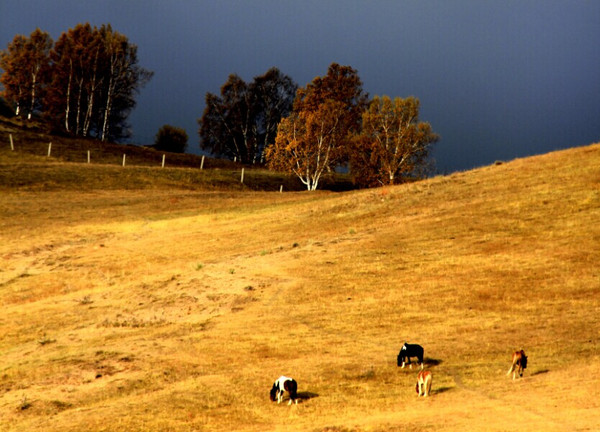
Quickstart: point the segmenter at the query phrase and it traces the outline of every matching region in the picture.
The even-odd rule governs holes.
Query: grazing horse
[[[297,383],[294,379],[284,376],[280,376],[274,383],[272,388],[270,392],[270,400],[273,401],[277,400],[278,405],[282,401],[284,392],[287,391],[289,394],[290,399],[287,405],[291,405],[293,401],[297,405]]]
[[[421,364],[421,370],[423,370],[424,365],[423,361],[424,355],[424,350],[422,346],[416,344],[412,344],[404,343],[398,355],[397,360],[397,365],[403,367],[404,369],[406,361],[408,362],[410,368],[412,368],[412,364],[410,360],[411,357],[416,357]]]
[[[430,394],[432,382],[432,373],[429,371],[423,371],[423,370],[418,373],[417,379],[416,390],[419,397],[422,395],[426,397]]]
[[[522,349],[519,351],[515,351],[512,355],[512,363],[511,367],[507,373],[508,376],[512,372],[513,374],[513,381],[517,372],[521,378],[523,376],[523,372],[527,367],[527,357],[524,351]]]

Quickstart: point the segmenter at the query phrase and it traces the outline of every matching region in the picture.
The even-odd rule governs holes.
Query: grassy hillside
[[[274,192],[155,187],[138,189],[6,188],[0,192],[0,330],[0,430],[15,431],[225,431],[412,431],[595,430],[600,422],[600,266],[600,144],[595,144],[396,187],[340,193]],[[416,399],[416,370],[397,368],[396,354],[404,341],[423,344],[428,369],[433,373],[433,395],[427,399]],[[297,406],[277,405],[267,399],[272,382],[282,373],[296,378],[302,400]],[[514,382],[506,376],[512,351],[522,347],[530,357],[524,378]]]
[[[146,147],[108,143],[90,139],[79,139],[49,135],[34,123],[0,117],[0,190],[55,190],[74,189],[78,190],[151,189],[179,189],[198,190],[215,189],[280,191],[280,187],[287,191],[298,191],[307,189],[296,176],[271,172],[265,169],[241,164],[226,160],[205,157],[203,163],[201,155],[166,153]],[[349,190],[354,188],[348,176],[337,174],[323,179],[322,188],[335,191]],[[163,154],[165,158],[165,168],[157,170],[162,164]],[[242,169],[244,169],[244,183],[240,183]],[[13,150],[9,143],[12,134]],[[90,156],[88,164],[88,151]]]

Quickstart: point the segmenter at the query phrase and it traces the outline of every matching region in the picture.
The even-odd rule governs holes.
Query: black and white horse
[[[284,393],[287,391],[289,394],[289,400],[288,405],[291,405],[293,401],[297,405],[297,383],[294,379],[284,376],[280,376],[274,383],[272,388],[270,392],[270,400],[273,401],[277,400],[278,405],[282,401]]]
[[[423,347],[417,344],[412,344],[404,343],[398,355],[397,360],[397,365],[404,368],[406,363],[408,363],[410,368],[412,368],[411,357],[416,357],[421,365],[421,370],[423,370],[424,364],[423,360],[424,358],[424,351]]]

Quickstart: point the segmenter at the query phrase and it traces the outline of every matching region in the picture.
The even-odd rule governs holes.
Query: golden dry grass
[[[345,193],[285,193],[169,190],[3,191],[0,197],[0,354],[0,431],[201,431],[224,430],[265,431],[299,430],[322,431],[596,430],[600,421],[600,323],[598,311],[600,304],[600,145],[596,144],[396,187]],[[433,395],[427,399],[416,399],[416,370],[399,370],[395,358],[403,341],[422,343],[433,378]],[[269,403],[269,387],[281,373],[296,377],[302,401],[296,407]],[[512,350],[523,347],[531,362],[523,378],[514,382],[506,375]]]

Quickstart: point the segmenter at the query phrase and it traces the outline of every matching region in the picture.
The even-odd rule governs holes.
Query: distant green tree
[[[183,153],[187,150],[188,135],[184,129],[168,125],[164,125],[159,130],[155,138],[154,148],[158,150],[176,153]]]
[[[199,121],[200,149],[210,151],[213,155],[237,160],[244,163],[263,163],[265,150],[274,143],[278,125],[281,119],[291,112],[297,86],[289,76],[283,74],[276,68],[271,68],[263,75],[255,77],[252,83],[247,83],[237,75],[231,74],[220,90],[220,96],[210,93],[205,95],[205,109],[202,117]]]

